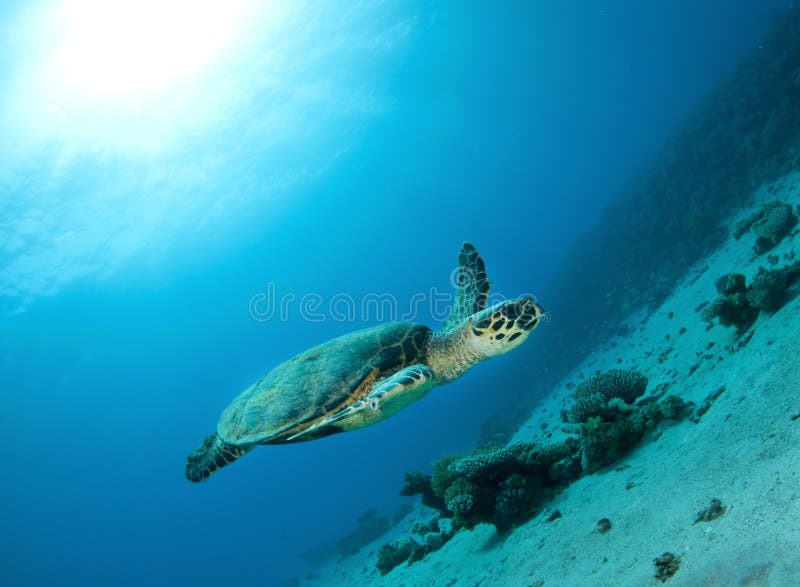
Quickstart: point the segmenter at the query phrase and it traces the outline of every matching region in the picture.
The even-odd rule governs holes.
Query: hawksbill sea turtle
[[[456,297],[454,306],[441,331],[435,332],[423,325],[410,323],[389,323],[350,333],[310,349],[279,365],[236,397],[223,411],[217,423],[217,430],[189,455],[185,473],[189,481],[200,482],[259,445],[281,444],[313,440],[340,432],[359,429],[382,421],[425,396],[432,388],[454,381],[479,362],[504,354],[522,344],[543,318],[544,312],[532,298],[525,296],[487,307],[490,285],[483,260],[472,244],[464,243],[460,251]]]

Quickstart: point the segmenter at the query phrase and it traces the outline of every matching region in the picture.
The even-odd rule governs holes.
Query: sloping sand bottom
[[[652,392],[661,382],[670,384],[666,392],[700,404],[713,392],[725,388],[697,423],[687,420],[662,426],[619,462],[579,480],[558,495],[542,514],[501,538],[490,524],[457,533],[442,549],[411,565],[401,565],[382,578],[374,567],[379,547],[398,536],[384,536],[350,559],[329,565],[308,581],[308,585],[483,586],[659,585],[653,559],[668,551],[681,557],[681,566],[668,585],[800,585],[800,311],[800,298],[793,299],[772,316],[762,314],[745,335],[717,324],[709,330],[695,309],[716,295],[714,280],[721,274],[737,271],[752,279],[761,265],[772,269],[767,256],[778,256],[774,267],[785,266],[795,254],[800,258],[800,236],[797,229],[773,250],[758,257],[753,250],[754,236],[748,233],[738,240],[732,238],[701,265],[690,269],[671,297],[653,314],[631,318],[632,333],[609,341],[584,361],[535,411],[513,440],[558,440],[562,435],[559,413],[571,394],[567,386],[604,369],[634,366],[648,375]],[[772,199],[800,205],[800,176],[794,175],[759,190],[751,210]],[[715,498],[720,499],[727,512],[717,520],[694,523],[697,513]],[[406,532],[413,521],[432,517],[418,508],[396,532]],[[595,529],[600,518],[609,518],[612,529],[602,534]],[[552,522],[545,521],[555,508],[563,515]]]

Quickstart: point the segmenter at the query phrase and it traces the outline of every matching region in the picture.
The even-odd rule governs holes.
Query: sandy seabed
[[[432,512],[419,507],[396,528],[348,559],[330,563],[302,585],[325,586],[465,587],[643,586],[663,584],[655,577],[654,559],[667,551],[682,557],[679,571],[665,583],[671,586],[800,586],[800,308],[800,297],[792,299],[771,317],[762,312],[752,328],[740,337],[735,328],[716,325],[709,330],[695,309],[716,295],[714,280],[723,273],[742,272],[749,280],[775,255],[781,268],[793,254],[800,258],[800,232],[797,228],[774,249],[758,257],[752,248],[756,237],[749,233],[737,240],[731,236],[719,249],[687,272],[670,298],[654,311],[629,317],[630,334],[610,340],[585,359],[534,411],[512,440],[553,442],[563,436],[560,409],[570,402],[569,385],[606,369],[635,367],[649,376],[649,390],[668,382],[668,393],[699,404],[724,385],[723,391],[698,422],[666,423],[619,461],[570,485],[533,519],[502,538],[490,524],[457,533],[444,547],[412,565],[403,564],[382,577],[375,568],[379,546],[406,534],[414,521],[430,519]],[[748,207],[729,220],[729,225],[767,201],[778,199],[796,206],[800,203],[800,173],[761,187]],[[727,508],[724,515],[714,521],[694,523],[698,512],[716,498]],[[601,534],[596,529],[600,518],[610,519],[612,530]],[[563,516],[551,522],[546,520],[556,508]],[[543,429],[555,433],[545,440]]]

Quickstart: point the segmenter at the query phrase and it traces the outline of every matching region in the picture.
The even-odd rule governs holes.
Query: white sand
[[[771,317],[761,313],[748,344],[736,351],[736,330],[717,325],[708,332],[694,308],[716,295],[714,279],[731,271],[745,273],[749,282],[770,254],[782,257],[777,267],[787,264],[782,255],[794,252],[800,257],[800,236],[796,231],[775,249],[758,258],[753,251],[754,236],[748,233],[737,241],[732,238],[698,267],[691,268],[672,296],[652,315],[632,317],[633,334],[611,341],[587,358],[533,413],[514,440],[541,440],[543,422],[560,438],[559,412],[572,394],[566,387],[599,370],[634,366],[650,377],[649,391],[664,381],[671,383],[667,392],[700,404],[708,394],[724,385],[726,389],[697,424],[688,420],[666,426],[648,437],[619,463],[579,480],[556,497],[546,511],[501,540],[489,524],[459,533],[440,550],[411,565],[401,565],[382,578],[375,568],[378,548],[407,531],[413,521],[427,517],[416,511],[390,536],[384,536],[348,560],[330,565],[304,585],[470,586],[658,585],[653,559],[668,550],[683,557],[681,567],[667,585],[800,585],[800,421],[790,417],[800,411],[800,298],[796,298]],[[795,174],[757,192],[751,209],[772,198],[800,205],[800,174]],[[696,513],[717,497],[729,510],[718,520],[693,524]],[[605,535],[595,532],[598,519],[610,518],[614,527]],[[546,524],[548,512],[557,508],[564,516]]]

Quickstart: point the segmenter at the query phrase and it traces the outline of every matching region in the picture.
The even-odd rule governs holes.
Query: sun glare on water
[[[244,9],[243,2],[232,1],[184,0],[74,0],[58,8],[54,21],[57,40],[52,49],[50,65],[51,72],[66,87],[91,99],[144,94],[160,90],[173,83],[179,83],[199,74],[215,60],[235,35]]]
[[[218,80],[231,76],[230,69],[256,32],[260,41],[277,22],[272,10],[248,0],[68,0],[48,2],[23,13],[17,33],[21,40],[16,77],[5,99],[5,114],[27,140],[64,141],[122,149],[160,149],[188,128],[196,130],[208,119],[208,112],[220,111],[226,95]]]

